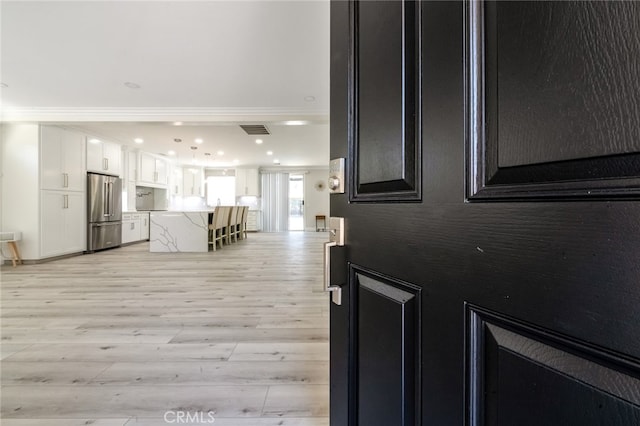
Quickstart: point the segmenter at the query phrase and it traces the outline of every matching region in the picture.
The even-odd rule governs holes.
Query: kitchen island
[[[150,215],[150,252],[208,252],[208,233],[209,215],[213,215],[213,211],[153,211]]]

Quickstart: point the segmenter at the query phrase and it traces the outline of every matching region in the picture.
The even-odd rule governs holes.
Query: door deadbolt
[[[330,193],[344,193],[345,191],[344,185],[345,179],[345,158],[338,158],[330,161],[328,185]]]
[[[340,182],[339,178],[335,177],[330,177],[328,180],[328,185],[330,190],[335,191],[339,189],[340,187]]]

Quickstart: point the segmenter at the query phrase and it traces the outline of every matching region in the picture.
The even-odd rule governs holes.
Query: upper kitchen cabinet
[[[138,160],[137,162],[138,155],[138,151],[126,151],[125,153],[127,165],[126,170],[127,171],[126,175],[125,180],[129,182],[135,182],[137,179],[137,174]]]
[[[86,149],[87,153],[87,171],[118,176],[122,175],[122,159],[121,146],[117,144],[89,136],[87,139]]]
[[[144,152],[139,152],[138,185],[155,187],[166,188],[168,182],[167,175],[168,166],[166,159]]]
[[[169,182],[170,196],[183,196],[183,184],[184,180],[183,177],[183,168],[178,165],[171,163],[169,169],[168,178]]]
[[[204,196],[204,175],[202,167],[185,167],[183,170],[183,196],[187,197],[192,196],[200,197]]]
[[[236,196],[260,196],[259,173],[258,169],[236,169],[235,172],[236,192]]]
[[[84,136],[80,133],[52,126],[40,126],[40,158],[41,166],[40,171],[41,189],[54,190],[84,191],[86,175],[85,156],[85,143]]]

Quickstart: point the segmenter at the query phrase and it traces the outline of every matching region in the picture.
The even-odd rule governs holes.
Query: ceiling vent
[[[240,125],[241,128],[249,135],[269,135],[270,133],[268,129],[263,125]]]

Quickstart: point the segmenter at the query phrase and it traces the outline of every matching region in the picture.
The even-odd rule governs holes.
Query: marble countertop
[[[150,218],[150,252],[208,252],[208,221],[210,211],[156,211],[151,213]]]

